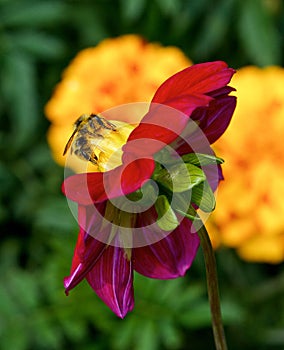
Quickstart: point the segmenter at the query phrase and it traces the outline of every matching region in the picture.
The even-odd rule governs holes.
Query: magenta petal
[[[180,155],[186,154],[191,152],[200,153],[212,153],[208,148],[209,144],[213,143],[224,133],[230,122],[236,105],[236,98],[233,96],[227,96],[225,95],[210,102],[209,107],[204,108],[200,108],[193,112],[191,116],[192,120],[198,124],[199,128],[195,129],[189,122],[188,126],[184,130],[181,136],[182,138],[176,140],[173,146]]]
[[[210,144],[214,143],[226,130],[231,120],[234,111],[236,106],[236,97],[232,96],[226,96],[215,99],[211,102],[208,108],[200,109],[194,112],[192,116],[192,119],[198,122],[200,128],[206,136]],[[192,142],[198,143],[198,138],[194,139],[195,135],[192,135]]]
[[[97,262],[104,251],[106,246],[101,242],[94,239],[90,236],[87,238],[92,242],[88,245],[88,249],[93,255],[92,257],[89,253],[89,258],[81,262],[79,251],[82,247],[80,246],[83,238],[79,236],[73,257],[71,271],[69,276],[64,278],[64,285],[66,294],[78,284],[85,278],[87,274]]]
[[[224,97],[230,94],[231,92],[236,91],[236,89],[232,87],[228,86],[224,86],[207,94],[215,99],[222,97]]]
[[[64,285],[66,294],[85,278],[87,273],[90,271],[102,254],[105,248],[105,244],[101,242],[96,240],[92,237],[87,234],[86,229],[91,219],[96,220],[94,217],[94,210],[90,207],[78,206],[78,218],[80,229],[73,257],[70,275],[64,278]]]
[[[103,255],[88,274],[86,278],[89,283],[96,293],[113,312],[118,316],[122,318],[130,311],[134,308],[133,281],[133,273],[131,261],[126,258],[124,250],[121,248],[112,246],[108,246]]]
[[[185,218],[177,229],[176,229],[166,237],[154,244],[139,248],[135,248],[132,252],[133,262],[133,266],[136,271],[141,274],[148,277],[162,279],[169,279],[183,276],[189,267],[190,267],[199,247],[199,238],[196,232],[192,232],[192,223]]]
[[[213,192],[215,192],[218,187],[220,181],[224,179],[221,166],[220,164],[210,164],[212,165],[207,165],[202,167],[202,169],[204,172],[206,176],[206,178]]]

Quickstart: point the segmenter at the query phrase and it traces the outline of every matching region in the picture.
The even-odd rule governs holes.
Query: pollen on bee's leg
[[[98,158],[95,153],[92,153],[89,160],[92,164],[97,165]]]

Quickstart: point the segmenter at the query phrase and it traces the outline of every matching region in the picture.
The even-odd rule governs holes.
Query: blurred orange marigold
[[[278,263],[284,260],[284,154],[283,140],[284,132],[284,69],[279,67],[268,67],[263,69],[255,67],[244,67],[233,77],[232,84],[237,90],[238,102],[234,117],[227,131],[219,141],[215,143],[215,148],[223,156],[226,161],[223,167],[225,180],[219,188],[217,208],[209,221],[213,242],[236,248],[240,256],[249,261]]]
[[[62,81],[57,86],[45,109],[45,113],[51,124],[48,134],[48,141],[56,162],[63,166],[65,160],[62,154],[65,144],[72,131],[72,126],[76,119],[84,113],[98,113],[118,105],[134,102],[149,102],[159,85],[170,76],[192,64],[190,60],[177,47],[166,47],[153,43],[148,43],[142,38],[136,35],[126,35],[117,38],[104,40],[98,46],[85,49],[78,54],[63,73]]]

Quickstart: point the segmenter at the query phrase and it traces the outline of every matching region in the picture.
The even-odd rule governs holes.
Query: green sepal
[[[177,162],[177,159],[175,155],[175,150],[173,154],[173,152],[172,147],[171,149],[168,145],[167,147],[163,148],[153,156],[156,162],[156,164],[161,164],[165,165],[174,164]]]
[[[154,174],[153,179],[172,192],[183,192],[189,190],[193,188],[202,182],[205,181],[206,177],[203,171],[198,167],[192,164],[179,163],[169,167],[168,169],[164,168],[160,169],[160,171]]]
[[[136,209],[137,207],[141,208],[143,210],[153,205],[154,205],[158,195],[158,189],[156,184],[154,183],[155,186],[153,186],[153,181],[147,181],[142,187],[134,192],[131,193],[126,195],[126,197],[128,201],[123,197],[118,197],[112,200],[112,201],[116,203],[120,203],[119,207],[128,212],[132,210],[134,205]]]
[[[131,193],[126,195],[126,197],[130,200],[134,202],[140,201],[142,200],[146,202],[153,201],[157,196],[156,190],[155,189],[150,181],[148,181],[140,188],[134,192]]]
[[[205,181],[193,188],[191,196],[191,202],[195,203],[199,208],[205,212],[212,212],[215,208],[216,202],[214,194],[210,186],[207,181]]]
[[[198,215],[195,209],[191,206],[190,206],[187,211],[188,212],[184,212],[178,209],[175,210],[178,212],[178,213],[192,221],[198,220],[201,221],[201,220]]]
[[[224,162],[224,160],[218,157],[212,155],[197,153],[188,153],[190,154],[183,155],[182,158],[185,163],[189,163],[198,166],[204,166],[214,164],[223,164]]]
[[[157,212],[158,216],[157,223],[160,228],[165,231],[171,231],[175,229],[179,224],[179,222],[174,212],[171,207],[170,203],[165,195],[160,195],[157,199],[155,203],[155,208]]]

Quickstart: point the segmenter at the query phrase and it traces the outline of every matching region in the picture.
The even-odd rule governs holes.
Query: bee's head
[[[75,121],[74,125],[76,129],[84,122],[90,118],[90,115],[88,114],[84,114],[82,115]]]

